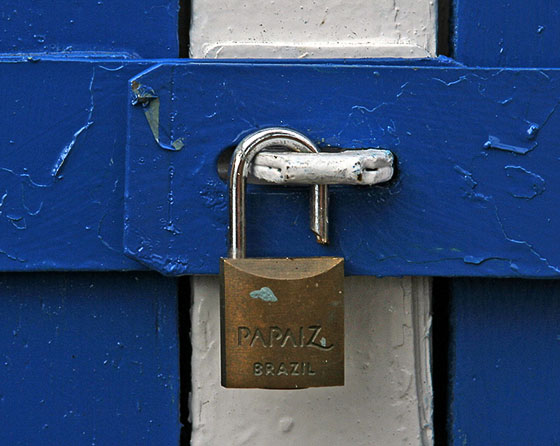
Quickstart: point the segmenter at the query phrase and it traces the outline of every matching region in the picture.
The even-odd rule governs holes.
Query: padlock
[[[251,161],[259,151],[274,146],[296,151],[317,152],[316,146],[302,134],[289,129],[271,128],[256,132],[241,141],[234,152],[229,182],[230,208],[230,258],[221,258],[221,379],[223,387],[236,388],[298,389],[313,387],[344,385],[344,300],[343,295],[344,259],[333,257],[292,258],[245,258],[245,203],[246,179]],[[327,242],[326,186],[313,185],[312,190],[311,228],[317,233],[318,242]]]

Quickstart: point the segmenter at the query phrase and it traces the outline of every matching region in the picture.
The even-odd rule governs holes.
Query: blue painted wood
[[[52,270],[108,270],[141,269],[141,265],[122,255],[122,212],[124,164],[124,149],[126,140],[127,80],[151,63],[136,63],[87,60],[62,62],[45,59],[20,58],[3,58],[0,71],[0,82],[3,86],[2,116],[0,138],[0,271]]]
[[[99,0],[54,2],[46,0],[3,0],[0,24],[0,53],[55,53],[60,56],[81,53],[103,54],[121,58],[173,58],[179,55],[177,31],[179,0],[163,0],[159,2],[131,2],[124,0]]]
[[[450,438],[455,445],[547,445],[560,444],[560,431],[558,421],[560,410],[560,382],[557,378],[560,371],[558,357],[560,325],[560,284],[551,281],[491,280],[457,279],[453,281],[452,312],[450,319],[452,329],[451,358],[453,369],[450,379],[451,391],[449,411]],[[560,67],[560,57],[557,50],[560,40],[560,10],[557,2],[542,0],[527,2],[520,0],[498,0],[490,2],[457,0],[455,4],[455,56],[457,60],[471,66],[497,66]],[[548,209],[541,209],[545,224],[533,226],[529,230],[540,232],[558,205],[551,202]],[[517,213],[511,212],[510,220],[523,221],[524,212],[520,207]],[[510,169],[510,174],[515,175],[523,171]],[[552,90],[551,95],[558,101],[558,94]],[[551,250],[558,250],[558,245],[553,242]],[[558,158],[554,158],[551,165],[558,163]],[[544,160],[541,169],[547,168]]]
[[[136,76],[137,87],[158,96],[160,111],[159,133],[164,145],[182,138],[184,149],[172,152],[158,146],[146,119],[144,106],[130,107],[125,225],[125,246],[127,253],[151,268],[166,274],[218,273],[218,258],[227,254],[227,187],[216,174],[217,156],[252,131],[267,126],[286,126],[304,132],[323,147],[383,147],[394,151],[398,164],[397,178],[386,186],[370,188],[331,187],[331,246],[317,246],[308,228],[307,190],[252,187],[249,198],[248,253],[253,256],[344,255],[347,274],[398,275],[444,275],[556,277],[560,272],[558,191],[560,187],[558,174],[560,122],[557,110],[560,96],[559,71],[474,69],[449,66],[390,66],[326,63],[168,63]]]
[[[3,0],[0,15],[0,80],[3,90],[0,125],[0,271],[144,269],[138,263],[125,257],[122,250],[124,153],[126,134],[127,79],[154,63],[138,59],[178,57],[178,1],[128,3],[122,0],[101,0],[61,2],[38,0]],[[179,412],[179,380],[176,282],[151,273],[69,274],[52,273],[46,274],[0,274],[0,407],[1,445],[179,445]]]
[[[560,361],[560,283],[556,281],[469,279],[454,279],[453,284],[453,309],[452,313],[454,356],[452,431],[455,445],[483,446],[492,445],[554,445],[560,443],[560,426],[558,419],[560,412]]]
[[[480,0],[454,0],[454,58],[458,61],[470,66],[560,67],[560,55],[558,51],[560,44],[560,4],[553,0],[494,0],[490,1]]]
[[[141,107],[129,106],[127,79],[155,63],[151,61],[112,61],[99,59],[57,61],[44,56],[39,59],[4,57],[0,74],[5,90],[6,129],[0,135],[1,167],[0,269],[7,271],[140,269],[142,265],[122,254],[124,152],[127,108],[131,115],[131,166],[142,158],[149,161],[130,170],[130,180],[137,193],[130,195],[127,236],[128,252],[146,265],[168,274],[217,272],[217,259],[226,252],[226,218],[225,185],[217,178],[214,168],[217,153],[260,125],[287,125],[309,134],[321,144],[349,147],[382,145],[396,152],[400,175],[391,185],[372,189],[332,188],[332,245],[326,249],[316,246],[307,228],[306,190],[254,189],[250,199],[250,252],[255,255],[345,254],[351,274],[514,275],[541,277],[556,275],[559,263],[554,249],[556,213],[553,201],[558,187],[554,167],[557,160],[556,71],[520,70],[493,71],[458,68],[448,62],[387,66],[388,62],[368,63],[215,63],[185,62],[146,73],[161,99],[161,140],[185,137],[186,149],[172,154],[157,147]],[[184,210],[174,214],[169,227],[168,200],[169,162],[174,166],[175,209]],[[201,99],[197,105],[179,99],[183,93]],[[380,221],[373,231],[363,223]],[[445,115],[441,113],[441,103],[449,104]],[[273,92],[268,86],[273,82],[281,86]],[[190,237],[199,230],[203,237]]]
[[[2,421],[1,444],[10,445],[179,445],[179,379],[177,325],[177,302],[175,281],[152,273],[108,273],[102,274],[82,273],[72,274],[0,274],[0,417]]]
[[[42,54],[29,56],[15,55],[0,56],[0,81],[3,87],[2,116],[0,138],[0,271],[105,270],[144,270],[141,264],[124,256],[122,244],[123,222],[124,169],[128,100],[128,79],[157,62],[106,59],[92,55],[80,57]]]

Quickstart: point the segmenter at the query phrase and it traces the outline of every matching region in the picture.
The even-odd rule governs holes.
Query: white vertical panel
[[[421,379],[428,379],[414,354],[415,346],[423,355],[428,351],[422,347],[423,340],[429,339],[429,326],[421,320],[427,312],[414,311],[418,303],[427,304],[429,294],[429,278],[389,278],[381,279],[353,276],[345,280],[346,370],[346,385],[342,387],[318,388],[290,391],[267,390],[225,389],[220,386],[219,282],[216,277],[193,277],[192,341],[193,345],[193,392],[192,397],[193,445],[264,445],[268,446],[293,445],[317,446],[334,445],[409,445],[430,444],[432,430],[423,423],[430,422],[431,415],[419,412],[419,398],[431,398],[430,393],[424,394]],[[414,336],[415,326],[418,322],[422,327],[421,332],[427,336]]]
[[[311,58],[402,57],[431,57],[435,56],[436,26],[436,0],[228,0],[192,0],[192,24],[190,38],[191,45],[190,52],[193,58],[219,58],[241,57],[264,58],[294,58],[307,57]]]
[[[192,337],[193,347],[192,370],[193,385],[191,411],[193,426],[192,444],[196,446],[274,445],[432,445],[432,395],[430,367],[430,280],[426,278],[394,278],[350,277],[345,280],[346,344],[346,386],[338,388],[323,388],[288,391],[224,389],[220,386],[219,333],[219,283],[217,277],[194,277],[193,282]],[[190,36],[192,57],[265,57],[433,57],[435,52],[435,2],[427,0],[303,0],[299,1],[287,0],[193,0],[193,18]]]

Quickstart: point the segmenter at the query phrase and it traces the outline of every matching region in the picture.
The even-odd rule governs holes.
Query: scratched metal
[[[155,58],[162,57],[173,58],[179,55],[177,31],[179,0],[162,0],[158,2],[139,1],[132,3],[121,0],[102,0],[54,2],[30,0],[3,0],[0,24],[0,53],[22,53],[55,54],[60,57],[71,56],[78,54],[98,55],[103,54],[107,57],[124,58]]]
[[[179,445],[179,380],[176,285],[174,280],[163,278],[155,273],[74,273],[0,274],[0,418],[2,422],[1,445]]]
[[[307,190],[299,189],[249,187],[249,256],[345,256],[347,274],[398,275],[450,275],[550,277],[560,275],[559,191],[560,177],[555,173],[558,161],[560,74],[557,70],[515,69],[473,69],[454,66],[443,61],[437,66],[391,66],[326,63],[173,63],[157,66],[134,78],[138,84],[155,92],[159,99],[160,125],[168,143],[180,140],[185,146],[179,151],[162,150],[155,141],[143,105],[130,106],[125,224],[125,249],[129,255],[148,266],[166,274],[218,273],[219,259],[227,253],[227,186],[217,176],[216,164],[219,154],[249,133],[265,126],[285,126],[304,132],[323,147],[384,147],[394,152],[397,162],[396,178],[386,185],[371,188],[331,187],[331,246],[318,246],[305,228],[308,223]]]

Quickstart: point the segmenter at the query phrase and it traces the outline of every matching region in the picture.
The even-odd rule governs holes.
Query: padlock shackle
[[[273,147],[281,147],[292,151],[318,153],[318,147],[308,138],[295,130],[274,127],[260,130],[253,133],[244,138],[237,146],[233,154],[229,180],[230,222],[229,226],[230,238],[229,258],[244,258],[246,254],[246,181],[251,163],[256,155],[262,150]],[[328,243],[328,204],[327,185],[316,185],[312,186],[310,201],[310,227],[315,234],[319,243],[324,244]]]

